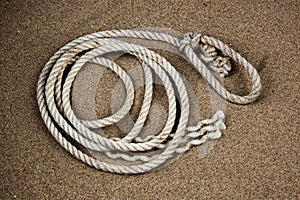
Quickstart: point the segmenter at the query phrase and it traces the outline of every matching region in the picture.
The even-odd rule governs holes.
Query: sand
[[[199,1],[105,1],[101,2],[89,1],[1,1],[1,55],[0,59],[1,69],[0,152],[0,199],[223,199],[298,199],[300,194],[299,167],[299,81],[300,1],[237,1],[220,1]],[[199,147],[195,147],[171,164],[155,172],[135,176],[113,174],[96,170],[74,158],[57,143],[45,126],[37,107],[35,88],[39,74],[45,63],[58,48],[71,40],[88,33],[104,30],[142,28],[148,27],[170,28],[182,32],[197,30],[220,39],[239,52],[256,67],[261,77],[263,88],[262,94],[254,104],[242,105],[227,104],[226,115],[227,130],[208,155],[203,158],[199,156]],[[209,97],[207,91],[203,92],[203,81],[193,70],[181,65],[184,61],[173,56],[167,57],[180,73],[187,75],[192,74],[189,78],[201,100],[199,106],[204,117],[209,115]],[[228,88],[238,94],[246,94],[248,87],[246,79],[236,68],[226,82]],[[98,101],[107,102],[105,96]]]

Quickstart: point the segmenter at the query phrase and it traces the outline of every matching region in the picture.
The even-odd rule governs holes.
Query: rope
[[[131,174],[144,173],[158,168],[166,164],[175,157],[189,150],[191,146],[202,144],[209,140],[218,139],[221,135],[221,131],[226,128],[224,122],[225,116],[223,111],[217,111],[210,119],[202,120],[195,126],[187,127],[189,112],[189,104],[187,92],[182,79],[173,66],[164,58],[145,47],[119,40],[119,38],[132,38],[165,42],[179,49],[189,60],[213,89],[222,97],[231,102],[239,104],[246,104],[255,100],[259,94],[261,86],[258,72],[242,56],[217,39],[196,33],[188,33],[181,39],[168,34],[157,32],[130,30],[112,30],[89,34],[76,39],[65,45],[52,56],[44,67],[39,77],[37,88],[37,99],[40,112],[46,125],[59,144],[78,159],[91,166],[104,171],[125,174]],[[86,62],[91,62],[110,69],[116,73],[124,83],[126,94],[126,99],[120,109],[108,117],[89,121],[78,119],[71,108],[70,96],[72,85],[77,74]],[[120,51],[130,54],[138,58],[141,63],[144,72],[145,94],[142,106],[138,117],[132,129],[124,138],[109,138],[96,134],[93,130],[114,124],[123,118],[130,111],[134,97],[134,89],[132,81],[126,72],[117,64],[101,55]],[[166,89],[169,103],[167,121],[160,133],[156,135],[150,135],[144,138],[140,137],[139,134],[146,120],[151,105],[153,84],[152,73],[157,74]],[[230,69],[229,57],[244,67],[253,85],[250,93],[245,96],[239,96],[231,93],[222,86],[217,76],[225,77]],[[103,154],[107,159],[99,160],[77,148],[67,137],[69,137],[90,151]],[[178,122],[176,131],[172,132],[177,116]],[[222,57],[216,54],[215,47],[223,53]],[[176,116],[176,106],[180,106],[180,113]],[[202,53],[196,55],[196,49],[200,49]]]

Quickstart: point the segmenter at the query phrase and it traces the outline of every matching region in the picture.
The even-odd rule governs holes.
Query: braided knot
[[[179,46],[180,51],[183,51],[187,45],[189,45],[194,49],[198,47],[199,45],[200,40],[201,42],[201,38],[202,34],[199,32],[195,31],[193,32],[189,32],[185,34],[183,39],[180,42],[180,48]]]

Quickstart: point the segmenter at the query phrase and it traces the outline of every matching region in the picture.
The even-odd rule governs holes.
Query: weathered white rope
[[[225,117],[222,111],[216,112],[211,119],[204,120],[192,127],[187,127],[189,112],[189,105],[187,92],[183,81],[178,73],[166,59],[144,47],[119,40],[117,38],[132,38],[165,42],[179,49],[190,61],[213,89],[221,96],[229,101],[240,104],[250,103],[258,97],[261,85],[258,73],[242,56],[217,39],[199,34],[191,33],[186,34],[184,38],[178,38],[171,35],[159,32],[128,30],[113,30],[89,34],[74,40],[63,47],[52,56],[46,64],[40,75],[37,87],[37,98],[40,111],[43,119],[48,128],[57,141],[70,153],[87,164],[101,170],[126,174],[144,173],[157,168],[167,163],[175,156],[185,152],[193,145],[199,145],[209,140],[219,138],[222,130],[226,128],[224,122]],[[72,110],[70,99],[72,84],[77,74],[86,62],[91,62],[110,69],[120,77],[124,84],[126,92],[126,98],[121,108],[111,116],[101,119],[89,120],[79,120]],[[141,62],[144,73],[145,89],[145,94],[140,113],[132,129],[124,138],[109,138],[97,134],[93,130],[113,124],[122,119],[129,111],[133,103],[134,95],[134,88],[131,79],[123,69],[111,60],[100,56],[106,54],[120,51],[136,56]],[[151,105],[152,93],[152,73],[157,74],[166,88],[169,104],[167,122],[159,134],[141,138],[139,134],[147,117]],[[226,90],[215,76],[226,76],[230,68],[229,57],[244,67],[253,85],[250,93],[244,97],[233,94]],[[101,153],[105,156],[106,160],[99,160],[83,152],[76,147],[64,136],[65,134],[89,150]],[[176,117],[179,118],[176,133],[171,133]],[[214,48],[219,49],[225,56],[216,55]],[[176,104],[180,105],[180,114],[176,116]],[[197,55],[194,49],[200,49],[203,54]],[[178,93],[178,103],[176,103],[175,93]],[[123,161],[116,164],[115,160]],[[218,73],[213,75],[212,71]],[[151,149],[152,153],[148,154]]]

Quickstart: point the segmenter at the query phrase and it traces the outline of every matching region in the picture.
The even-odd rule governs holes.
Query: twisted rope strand
[[[183,39],[164,33],[159,32],[128,30],[112,30],[89,34],[78,38],[65,45],[54,54],[46,64],[40,74],[37,86],[37,99],[42,118],[50,131],[59,144],[78,159],[95,168],[115,173],[128,174],[144,173],[155,169],[167,163],[173,158],[186,151],[193,145],[199,145],[209,140],[221,138],[221,130],[226,128],[224,122],[225,117],[222,111],[216,112],[211,119],[204,120],[192,127],[187,127],[189,112],[189,102],[187,92],[183,80],[175,69],[166,59],[146,48],[138,45],[117,40],[117,38],[132,38],[165,42],[179,49],[190,61],[204,78],[218,94],[229,101],[240,104],[250,103],[256,99],[260,91],[261,86],[259,76],[255,68],[236,52],[220,41],[211,37],[193,33],[187,33]],[[110,116],[101,119],[89,120],[82,120],[78,119],[71,107],[70,96],[73,83],[81,68],[87,61],[110,69],[118,75],[123,82],[126,92],[126,98],[121,108]],[[124,138],[109,138],[97,134],[93,130],[113,124],[124,118],[132,106],[134,97],[134,89],[132,81],[128,75],[119,65],[108,59],[100,56],[105,54],[120,51],[128,53],[138,58],[141,62],[144,73],[145,95],[139,115],[133,127]],[[244,67],[253,85],[250,93],[244,97],[233,94],[226,90],[211,71],[203,63],[200,59],[201,55],[196,55],[194,49],[201,47],[200,43],[209,45],[218,49]],[[152,73],[157,74],[166,89],[169,104],[167,122],[158,135],[149,135],[144,138],[139,136],[151,107],[153,84]],[[59,130],[58,127],[80,144],[89,150],[102,153],[109,161],[102,161],[82,152],[67,140]],[[221,76],[227,74],[229,70],[228,61],[218,58],[210,65],[216,65],[220,69],[212,71],[219,71]],[[175,93],[178,93],[180,112],[176,133],[171,133],[176,117],[176,102]],[[215,55],[212,48],[205,46],[209,55]],[[68,73],[64,81],[63,79],[64,73]],[[150,155],[145,152],[152,150]],[[65,72],[71,67],[69,73]],[[122,161],[121,164],[114,161]]]

